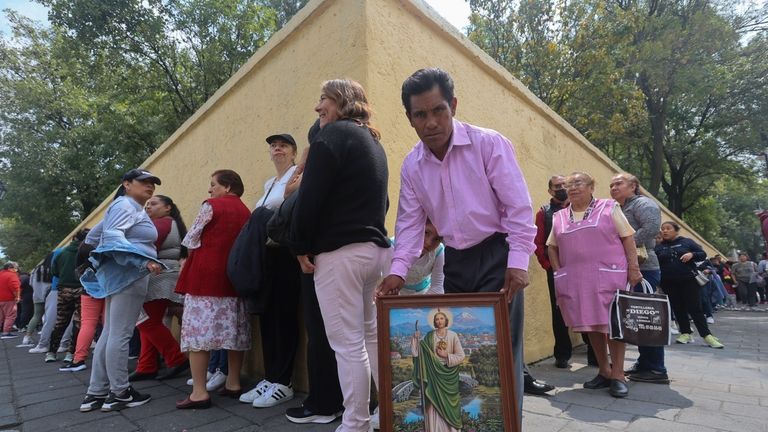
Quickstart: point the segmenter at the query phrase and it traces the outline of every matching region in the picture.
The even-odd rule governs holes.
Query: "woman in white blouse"
[[[251,390],[240,396],[240,401],[258,408],[270,407],[293,399],[294,394],[291,380],[298,343],[299,325],[297,314],[300,295],[300,269],[297,260],[285,246],[268,246],[266,252],[266,277],[269,294],[263,311],[259,311],[260,317],[260,329],[266,377]],[[266,138],[269,148],[270,156],[277,174],[265,183],[264,194],[257,202],[256,207],[266,207],[274,211],[278,210],[284,199],[287,184],[296,171],[295,159],[297,154],[297,144],[290,134],[276,134]]]

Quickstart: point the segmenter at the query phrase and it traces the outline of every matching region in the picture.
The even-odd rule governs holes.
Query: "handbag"
[[[704,286],[708,284],[709,283],[709,279],[707,275],[705,274],[700,270],[696,270],[695,269],[694,274],[695,279],[699,286]]]
[[[758,286],[756,287],[762,288],[766,286],[765,278],[759,273],[755,272],[756,273],[753,273],[750,279],[750,283],[754,283]]]
[[[648,259],[648,252],[645,246],[641,245],[642,246],[636,246],[637,254],[638,264],[641,265]]]
[[[671,316],[671,309],[667,295],[654,293],[653,287],[644,279],[642,282],[643,292],[634,292],[617,290],[611,305],[609,327],[609,334],[612,339],[638,346],[664,346],[672,343],[672,335],[670,330]]]

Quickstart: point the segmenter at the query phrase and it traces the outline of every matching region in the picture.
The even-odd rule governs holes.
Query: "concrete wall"
[[[390,195],[393,205],[387,217],[388,229],[393,230],[399,186],[399,170],[404,157],[418,139],[405,117],[400,101],[400,85],[407,76],[421,67],[438,66],[452,73],[459,102],[457,116],[460,120],[499,130],[513,142],[536,208],[547,201],[546,182],[552,174],[585,169],[597,178],[597,196],[607,197],[609,179],[620,169],[533,95],[518,81],[419,0],[317,0],[311,2],[260,50],[192,117],[157,150],[143,165],[164,180],[156,192],[170,196],[178,203],[187,222],[191,223],[202,200],[206,198],[210,172],[220,168],[233,169],[240,173],[246,185],[245,202],[251,209],[263,191],[263,182],[275,173],[263,138],[274,133],[289,132],[298,140],[300,149],[306,145],[306,131],[315,119],[314,108],[323,80],[341,77],[355,79],[363,84],[375,111],[373,122],[381,130],[390,165]],[[526,290],[526,362],[534,361],[550,355],[553,343],[545,275],[533,257],[530,265],[532,285]],[[297,365],[297,388],[306,388],[303,350]],[[255,349],[248,362],[250,371],[258,374],[262,371],[260,355]],[[100,220],[108,203],[109,199],[82,224],[90,227]],[[685,235],[692,237],[713,254],[714,248],[682,223]],[[665,210],[664,219],[678,220]],[[260,345],[255,331],[255,347]]]

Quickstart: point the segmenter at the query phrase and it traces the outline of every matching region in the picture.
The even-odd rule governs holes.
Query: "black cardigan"
[[[326,125],[315,137],[311,145],[291,223],[291,249],[298,255],[328,252],[353,243],[372,242],[383,248],[390,247],[384,223],[388,205],[387,189],[388,183],[388,171],[386,155],[382,146],[371,134],[368,128],[350,120],[340,120]]]

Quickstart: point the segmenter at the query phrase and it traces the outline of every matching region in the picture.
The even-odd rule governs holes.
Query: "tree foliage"
[[[755,156],[768,148],[767,119],[768,49],[767,38],[768,6],[746,8],[729,0],[555,0],[544,2],[533,0],[469,0],[472,12],[469,37],[515,75],[546,103],[625,169],[639,176],[648,190],[666,202],[668,208],[678,216],[691,215],[691,222],[706,221],[705,215],[691,214],[706,208],[701,202],[712,196],[711,185],[724,175],[746,185],[755,182],[757,174]]]
[[[141,163],[221,86],[288,19],[307,1],[267,0],[39,0],[50,9],[48,27],[6,10],[13,32],[0,38],[0,179],[9,191],[0,205],[0,245],[6,255],[28,268],[38,261],[115,188],[122,172]]]

